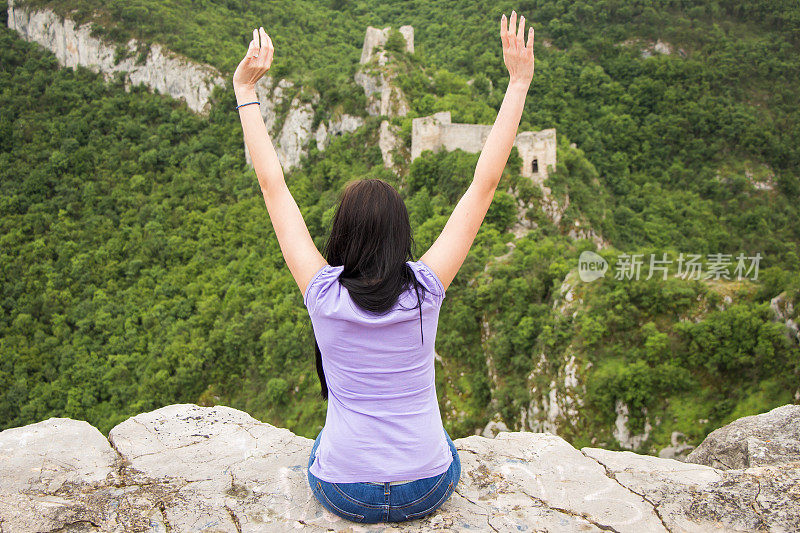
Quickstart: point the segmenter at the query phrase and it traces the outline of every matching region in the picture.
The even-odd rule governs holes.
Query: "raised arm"
[[[524,15],[516,28],[517,16],[513,10],[510,19],[506,20],[505,13],[501,19],[500,37],[502,42],[504,62],[509,71],[510,77],[507,90],[494,124],[487,138],[477,163],[473,181],[454,209],[438,238],[420,260],[431,268],[441,281],[446,291],[464,261],[491,203],[515,139],[528,89],[532,79],[534,68],[533,44],[534,40],[533,27],[529,28],[527,46],[524,41]]]
[[[280,162],[265,125],[258,104],[250,104],[238,108],[245,140],[253,165],[283,256],[300,290],[304,294],[308,283],[316,272],[327,263],[314,244],[300,211],[286,184]],[[257,82],[270,68],[274,52],[271,39],[262,28],[253,31],[253,38],[246,54],[237,67],[233,77],[233,85],[238,105],[257,101],[255,87]]]

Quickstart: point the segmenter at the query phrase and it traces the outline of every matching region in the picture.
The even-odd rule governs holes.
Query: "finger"
[[[533,53],[534,33],[534,29],[532,25],[530,28],[529,26],[528,37],[527,47],[531,55]]]
[[[253,33],[253,38],[254,46],[256,47],[253,54],[253,57],[259,57],[259,51],[257,43],[258,43],[260,38],[258,34],[258,30],[254,28]]]
[[[268,45],[268,56],[267,63],[270,65],[274,56],[274,48],[273,44],[269,35],[267,35]]]
[[[509,23],[509,43],[511,48],[514,49],[516,45],[516,41],[512,37],[516,32],[516,26],[517,16],[515,11],[512,12]]]
[[[268,51],[268,42],[267,35],[263,27],[259,28],[260,43],[260,47],[259,52],[262,57],[266,58]]]
[[[508,20],[505,14],[503,14],[501,20],[501,39],[504,49],[508,49],[511,45],[510,40],[510,35],[508,29]]]
[[[525,17],[521,16],[519,20],[518,30],[516,36],[518,49],[521,51],[524,47],[524,29]]]
[[[254,42],[255,41],[251,40],[248,46],[248,50],[245,57],[248,58],[253,57],[254,53],[257,51],[257,47]]]

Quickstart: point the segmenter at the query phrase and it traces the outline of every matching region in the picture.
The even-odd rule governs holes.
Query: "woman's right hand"
[[[525,83],[530,84],[534,70],[534,56],[533,52],[534,32],[533,27],[529,27],[527,46],[524,40],[524,29],[525,17],[521,15],[517,28],[517,13],[513,10],[509,22],[503,13],[501,20],[501,37],[503,48],[503,56],[504,62],[509,71],[511,82]]]
[[[253,40],[251,40],[247,51],[244,57],[238,65],[233,75],[233,87],[235,92],[243,90],[254,90],[257,82],[269,69],[272,63],[274,52],[274,48],[271,39],[262,26],[253,30]]]

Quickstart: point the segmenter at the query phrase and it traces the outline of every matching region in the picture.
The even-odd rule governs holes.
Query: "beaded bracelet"
[[[259,104],[260,106],[260,102],[258,101],[255,101],[251,102],[245,103],[238,105],[237,105],[235,109],[238,110],[240,107],[252,104]]]

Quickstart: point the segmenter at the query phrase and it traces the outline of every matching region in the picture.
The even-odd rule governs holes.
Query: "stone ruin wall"
[[[474,154],[481,151],[492,127],[491,125],[451,123],[451,112],[445,111],[412,120],[412,142],[411,157],[412,161],[426,150],[436,151],[442,149],[449,151],[460,149]],[[541,185],[548,176],[548,172],[556,167],[556,130],[551,128],[539,131],[526,131],[518,133],[514,142],[522,159],[521,175],[531,178],[534,183]]]

